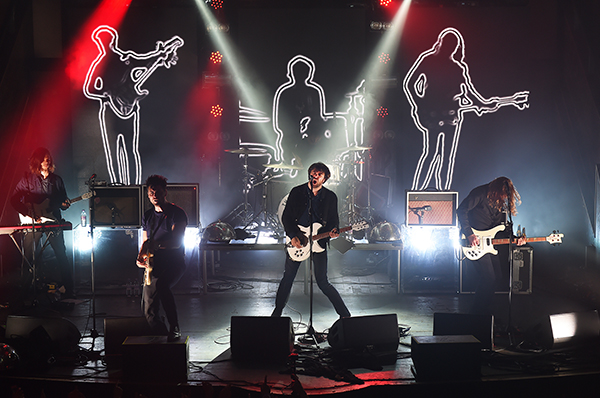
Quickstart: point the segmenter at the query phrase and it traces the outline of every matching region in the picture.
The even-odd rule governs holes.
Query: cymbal
[[[371,147],[359,146],[349,146],[349,147],[338,149],[338,151],[360,151],[373,149]]]
[[[281,163],[277,164],[264,164],[262,165],[266,168],[290,169],[293,170],[298,170],[302,169],[302,167],[294,165],[290,165]]]
[[[225,152],[236,154],[247,154],[245,155],[252,154],[263,154],[267,152],[267,150],[266,149],[258,148],[249,148],[241,147],[243,148],[229,149],[225,149]]]

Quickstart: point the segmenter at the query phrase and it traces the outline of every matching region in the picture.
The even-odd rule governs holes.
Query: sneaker
[[[179,340],[181,337],[181,333],[179,327],[180,326],[174,326],[170,331],[167,336],[167,341],[169,342],[173,342]]]

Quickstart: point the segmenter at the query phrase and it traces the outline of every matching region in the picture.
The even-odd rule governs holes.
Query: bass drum
[[[283,212],[287,203],[287,202],[289,194],[288,192],[282,199],[279,204],[277,213],[278,219],[281,225],[283,226],[282,218]]]

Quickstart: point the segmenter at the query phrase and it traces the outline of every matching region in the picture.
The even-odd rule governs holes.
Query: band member
[[[489,183],[474,188],[461,203],[456,211],[460,224],[461,231],[468,241],[469,245],[476,246],[480,243],[477,235],[473,233],[473,229],[485,231],[507,222],[507,215],[517,215],[516,206],[521,203],[520,195],[514,186],[511,180],[506,177],[498,177]],[[487,252],[483,257],[473,262],[479,277],[471,313],[487,315],[492,313],[491,308],[497,280],[501,276],[500,257]],[[525,237],[520,237],[516,244],[522,246],[525,242]],[[512,231],[508,231],[508,236],[512,236]]]
[[[50,223],[62,220],[61,211],[69,208],[70,204],[62,178],[54,173],[55,165],[52,157],[48,149],[40,147],[33,152],[29,160],[29,169],[17,184],[11,198],[11,205],[19,214],[23,224],[38,223]],[[45,232],[27,232],[23,238],[23,248],[25,257],[30,265],[37,266],[39,255],[41,259],[41,252],[36,249],[36,264],[32,264],[34,257],[34,248],[38,248],[42,235],[45,233],[54,252],[57,260],[62,286],[59,291],[63,292],[62,298],[75,298],[72,267],[66,254],[63,230],[54,230]]]
[[[145,316],[154,333],[168,336],[168,341],[175,341],[181,337],[175,300],[171,289],[179,280],[186,269],[185,258],[184,237],[187,224],[187,215],[183,209],[172,203],[167,202],[167,179],[159,175],[151,175],[146,181],[148,199],[154,207],[144,213],[142,224],[143,243],[137,258],[137,266],[144,269],[151,274],[146,278],[150,283],[144,283],[142,299],[142,308]],[[168,331],[159,315],[161,302],[169,325]]]
[[[313,235],[328,232],[330,237],[318,242],[324,248],[329,239],[338,237],[339,220],[336,194],[323,186],[330,176],[330,171],[326,165],[319,162],[311,165],[308,170],[309,182],[295,187],[290,192],[282,217],[282,221],[286,234],[291,240],[291,244],[296,248],[301,248],[309,243],[308,236],[303,234],[299,226],[307,227],[316,222],[323,226],[317,231],[313,231]],[[334,306],[336,312],[342,317],[349,317],[350,313],[337,290],[327,279],[327,250],[313,254],[314,273],[318,286]],[[286,251],[286,257],[284,274],[277,291],[275,306],[272,316],[281,316],[282,312],[288,301],[294,280],[301,262],[294,261]]]

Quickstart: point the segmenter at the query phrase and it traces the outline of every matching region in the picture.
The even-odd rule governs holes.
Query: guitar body
[[[39,203],[30,203],[35,215],[41,219],[41,223],[54,222],[60,221],[54,216],[53,211],[57,207],[50,204],[50,198],[47,198]],[[90,198],[92,195],[91,191],[76,198],[70,199],[69,203],[73,204],[81,200]],[[19,214],[21,224],[32,224],[34,220],[30,216]]]
[[[286,241],[287,251],[289,255],[293,260],[298,262],[306,260],[310,257],[311,249],[309,242],[301,248],[297,248],[291,245],[291,239],[286,236]],[[313,240],[312,245],[312,250],[317,253],[322,252],[325,250],[318,242],[318,240]],[[308,238],[310,231],[310,227],[298,226],[304,235]],[[314,223],[312,226],[312,230],[313,234],[317,232],[322,226],[320,223]]]
[[[490,253],[494,255],[498,255],[498,251],[494,248],[493,243],[493,239],[496,234],[501,231],[505,229],[505,225],[499,225],[491,229],[484,231],[480,231],[473,229],[473,233],[478,237],[479,241],[479,245],[475,246],[463,246],[462,249],[464,254],[468,259],[473,261],[477,260],[485,255],[485,254]]]
[[[301,248],[296,248],[291,245],[291,239],[286,236],[286,248],[290,257],[295,261],[299,262],[307,259],[310,257],[311,249],[316,253],[322,252],[326,249],[319,244],[319,240],[329,237],[329,232],[326,232],[312,236],[312,247],[309,247],[309,242]],[[339,232],[340,234],[350,230],[359,231],[370,227],[366,221],[361,221],[357,223],[340,229]],[[308,238],[310,231],[309,227],[298,226],[304,235]],[[323,226],[319,223],[314,223],[312,226],[312,230],[313,234]]]

